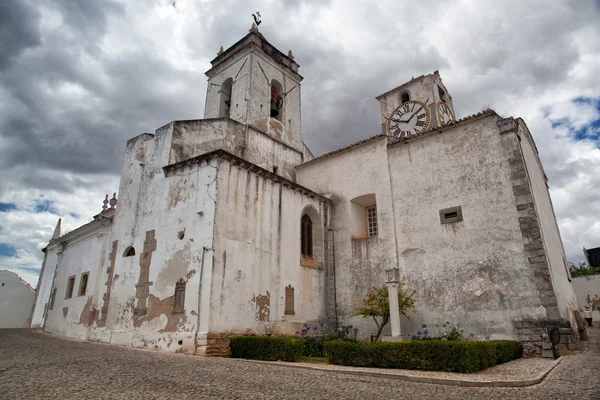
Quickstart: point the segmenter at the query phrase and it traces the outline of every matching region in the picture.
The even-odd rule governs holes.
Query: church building
[[[397,268],[409,288],[416,290],[414,312],[401,320],[402,335],[413,335],[422,325],[451,321],[479,339],[520,339],[528,355],[544,356],[542,343],[548,327],[558,327],[567,344],[577,340],[577,300],[570,285],[566,259],[544,172],[532,137],[522,118],[504,118],[490,110],[456,120],[452,99],[438,72],[419,76],[376,97],[381,106],[381,129],[377,135],[316,158],[301,139],[301,74],[293,55],[274,48],[254,25],[247,35],[226,50],[220,50],[208,72],[204,119],[175,121],[127,141],[118,196],[105,199],[103,209],[87,224],[63,235],[59,223],[45,251],[31,324],[53,333],[85,340],[209,356],[227,354],[230,337],[241,334],[295,335],[306,322],[328,321],[358,326],[361,340],[368,340],[376,328],[372,321],[351,317],[370,288],[384,285],[387,270]]]

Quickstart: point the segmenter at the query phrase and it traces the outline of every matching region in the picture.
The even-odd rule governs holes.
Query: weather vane
[[[256,15],[254,14],[252,14],[253,17],[257,27],[261,24],[261,16],[259,11],[256,11]],[[258,15],[258,19],[257,17]]]

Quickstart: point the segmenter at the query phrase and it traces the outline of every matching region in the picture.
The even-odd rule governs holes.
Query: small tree
[[[568,263],[568,264],[571,276],[574,277],[588,275],[598,274],[600,273],[600,269],[599,267],[595,267],[587,266],[589,265],[585,262],[580,262],[578,266],[577,266],[571,262]]]
[[[357,312],[351,316],[359,316],[365,318],[372,318],[376,323],[378,330],[374,341],[377,342],[385,325],[389,322],[390,316],[390,311],[388,290],[386,286],[379,288],[373,287],[362,300]],[[404,288],[406,280],[402,279],[398,291],[399,314],[408,317],[406,312],[414,308],[414,303],[413,296],[416,291]]]

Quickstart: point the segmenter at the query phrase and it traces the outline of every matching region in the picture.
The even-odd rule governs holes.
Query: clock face
[[[455,118],[453,113],[449,106],[442,100],[439,100],[437,104],[437,114],[439,125],[442,126],[452,121],[454,121]]]
[[[425,103],[416,100],[412,100],[403,103],[393,111],[388,121],[388,134],[396,138],[407,138],[421,133],[428,129],[430,121],[430,111],[428,107]]]

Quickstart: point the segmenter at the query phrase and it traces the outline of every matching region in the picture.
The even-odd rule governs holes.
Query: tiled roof
[[[441,127],[430,129],[417,135],[414,135],[407,138],[400,139],[396,139],[388,146],[393,146],[397,144],[406,142],[425,135],[436,132],[440,132],[464,123],[473,121],[474,120],[493,115],[499,116],[494,110],[490,109],[485,110],[480,112],[463,118],[457,121],[452,121]]]
[[[296,168],[302,167],[331,156],[348,150],[361,145],[372,141],[379,138],[386,137],[388,135],[379,134],[360,141],[352,144],[343,148],[327,153],[299,165]]]

